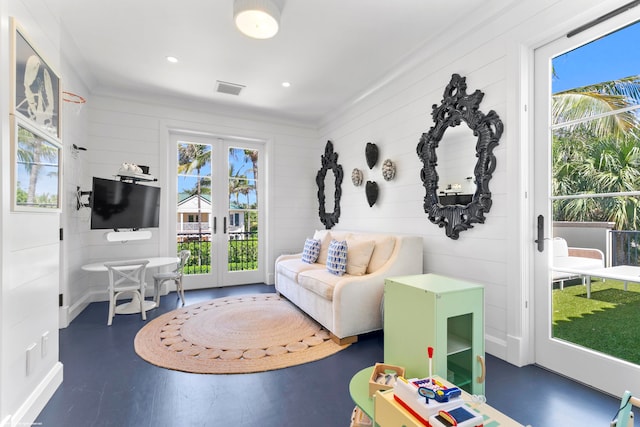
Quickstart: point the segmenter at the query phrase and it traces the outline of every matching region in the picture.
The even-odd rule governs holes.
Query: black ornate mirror
[[[460,232],[472,228],[474,223],[484,223],[485,218],[484,214],[490,210],[492,203],[490,190],[488,185],[497,164],[492,150],[497,146],[503,131],[503,124],[496,112],[491,110],[486,115],[479,110],[479,105],[485,94],[477,89],[471,96],[467,94],[466,78],[454,73],[446,88],[440,105],[433,105],[432,117],[435,124],[427,133],[423,133],[417,148],[417,153],[423,164],[421,171],[421,179],[426,190],[424,201],[424,209],[430,221],[444,228],[447,236],[457,240]],[[475,191],[469,204],[441,204],[438,193],[439,177],[437,170],[438,159],[436,151],[447,129],[460,125],[463,121],[477,138],[475,148],[477,161],[474,170]]]
[[[321,167],[316,176],[316,182],[318,186],[318,190],[319,214],[321,222],[325,225],[326,229],[331,229],[334,225],[338,223],[340,212],[341,186],[343,179],[343,171],[342,166],[338,164],[338,154],[333,151],[333,145],[331,141],[327,141],[324,154],[321,157]],[[325,197],[325,183],[327,172],[332,169],[335,180],[327,183],[327,188],[333,188],[333,212],[326,212]]]

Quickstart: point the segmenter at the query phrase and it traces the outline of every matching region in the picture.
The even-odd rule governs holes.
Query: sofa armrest
[[[394,276],[419,274],[423,274],[423,241],[421,237],[403,236],[396,241],[396,245],[388,261],[375,272],[359,276],[348,276],[338,282],[335,287],[333,296],[334,306],[334,334],[341,338],[359,333],[345,329],[350,325],[361,323],[362,316],[370,316],[370,331],[382,328],[381,302],[383,294],[385,278]]]
[[[302,253],[298,253],[294,254],[284,254],[277,257],[275,263],[277,266],[278,262],[284,261],[290,259],[294,259],[296,258],[301,259],[302,255]]]

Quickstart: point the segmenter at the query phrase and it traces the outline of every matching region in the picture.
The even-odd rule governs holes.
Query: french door
[[[579,341],[560,336],[557,327],[560,321],[568,323],[584,320],[577,317],[559,321],[558,317],[566,307],[559,304],[556,292],[567,292],[554,289],[552,269],[553,247],[551,239],[554,235],[553,221],[567,213],[566,206],[572,207],[574,215],[581,206],[585,210],[584,217],[592,217],[606,200],[623,200],[640,195],[636,188],[629,192],[607,192],[594,187],[576,190],[571,183],[561,181],[566,177],[557,171],[564,169],[569,175],[575,152],[582,150],[592,153],[601,145],[616,144],[620,148],[622,136],[603,136],[596,127],[609,119],[619,120],[623,114],[638,115],[637,107],[623,107],[618,111],[589,113],[582,118],[559,118],[558,103],[554,103],[553,80],[559,73],[554,60],[565,55],[570,60],[581,54],[576,50],[596,40],[603,39],[640,18],[638,10],[616,17],[572,37],[564,37],[535,50],[534,169],[534,215],[531,228],[538,228],[537,239],[540,243],[534,246],[535,322],[535,359],[538,364],[614,395],[621,396],[625,389],[640,395],[640,366],[612,355],[601,349],[594,349]],[[591,334],[604,341],[616,331],[628,327],[622,322],[608,330],[595,329]],[[605,57],[593,57],[593,64],[627,60],[624,55],[617,56],[610,49]],[[581,302],[587,301],[586,292],[578,279],[573,285],[577,294],[576,301]],[[575,175],[588,183],[591,170],[586,168]],[[639,343],[620,340],[618,346],[637,346]],[[603,174],[592,183],[605,183],[607,174]],[[583,315],[595,320],[600,313],[594,312]],[[586,76],[587,70],[575,71],[581,79]],[[596,80],[579,86],[593,85],[602,81]],[[611,216],[601,215],[610,222]],[[602,162],[590,162],[598,167]],[[611,153],[619,153],[620,149],[614,149]],[[582,164],[590,164],[584,157]],[[633,44],[626,47],[633,51]]]
[[[226,138],[171,134],[170,170],[174,171],[175,195],[172,199],[176,252],[187,249],[191,252],[191,257],[184,271],[184,289],[195,289],[264,282],[264,252],[262,195],[264,186],[263,145],[256,143]]]

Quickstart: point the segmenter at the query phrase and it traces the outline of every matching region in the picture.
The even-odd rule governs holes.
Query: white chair
[[[184,291],[182,282],[183,276],[183,270],[191,254],[189,250],[182,250],[179,254],[180,260],[176,269],[170,272],[160,273],[154,274],[154,300],[157,306],[159,306],[160,294],[161,286],[167,281],[173,281],[176,286],[176,291],[184,307],[185,303]]]
[[[553,282],[559,282],[561,291],[563,289],[565,280],[567,280],[581,277],[584,286],[585,284],[585,276],[574,273],[566,272],[562,271],[563,267],[576,270],[591,270],[605,267],[603,251],[593,248],[587,248],[569,247],[566,240],[560,237],[554,237],[553,241],[553,256],[552,267],[561,271],[553,271]]]
[[[131,304],[135,304],[139,301],[142,319],[146,321],[146,314],[144,306],[145,278],[146,267],[150,260],[132,260],[130,261],[124,261],[108,262],[104,264],[108,271],[109,279],[109,310],[108,325],[112,325],[112,320],[116,313],[116,302],[118,297],[124,293],[133,293]]]

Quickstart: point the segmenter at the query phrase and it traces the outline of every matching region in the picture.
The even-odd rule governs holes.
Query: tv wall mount
[[[82,208],[86,207],[90,207],[90,206],[92,191],[82,191],[78,185],[76,188],[76,210],[80,210]],[[82,197],[87,196],[87,198],[86,202],[82,201]]]

